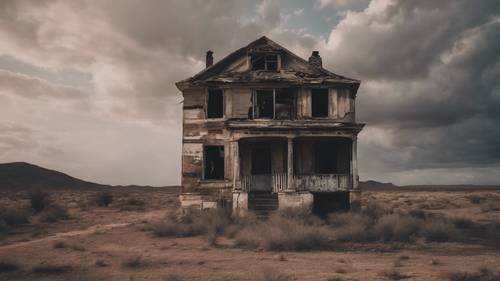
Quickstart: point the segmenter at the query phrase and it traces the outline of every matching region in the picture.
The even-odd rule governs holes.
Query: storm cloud
[[[6,1],[0,3],[0,147],[0,162],[27,161],[57,169],[88,180],[117,184],[145,184],[160,185],[180,183],[181,97],[173,83],[203,70],[205,50],[212,49],[217,60],[265,34],[305,58],[315,49],[320,50],[325,67],[335,72],[362,80],[357,102],[358,121],[369,124],[360,136],[359,157],[361,179],[390,181],[401,184],[450,183],[500,184],[496,176],[500,171],[500,52],[500,3],[496,1],[318,1],[307,6],[301,1],[116,1]],[[318,18],[331,27],[330,32],[318,35],[318,27],[307,22],[317,22]],[[299,22],[304,23],[302,29],[292,28]]]

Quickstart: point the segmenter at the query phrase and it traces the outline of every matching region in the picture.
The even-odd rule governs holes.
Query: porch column
[[[287,190],[295,191],[295,188],[293,184],[293,138],[288,138],[287,141],[287,146],[288,150],[287,157]]]
[[[357,137],[355,134],[352,139],[352,182],[352,188],[357,190],[358,188],[359,190],[359,178],[358,173],[357,154]]]
[[[239,149],[239,145],[237,140],[235,141],[231,141],[232,152],[233,168],[233,190],[239,190],[241,189],[240,180],[240,164]]]

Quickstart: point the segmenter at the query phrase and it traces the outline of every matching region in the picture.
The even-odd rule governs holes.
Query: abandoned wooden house
[[[324,213],[359,205],[361,196],[359,188],[357,157],[357,135],[365,125],[355,121],[355,100],[360,81],[335,74],[322,68],[322,59],[317,51],[313,51],[308,62],[266,37],[262,37],[213,64],[213,53],[209,50],[206,55],[206,69],[192,77],[175,84],[183,94],[182,192],[180,196],[182,208],[212,208],[223,205],[232,205],[233,211],[239,214],[252,210],[257,213],[266,213],[272,210],[293,207],[311,208],[314,212]]]

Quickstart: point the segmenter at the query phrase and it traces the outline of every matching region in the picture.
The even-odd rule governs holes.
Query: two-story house
[[[301,207],[311,208],[316,213],[326,213],[359,205],[361,196],[358,183],[357,146],[357,135],[365,125],[355,121],[355,100],[360,81],[335,74],[322,68],[322,59],[317,51],[313,51],[308,62],[266,37],[262,37],[213,64],[213,52],[207,51],[206,69],[192,77],[175,84],[183,92],[183,132],[181,204],[183,208],[197,207],[202,209],[232,204],[233,211],[239,214],[251,210],[261,214],[278,208]]]

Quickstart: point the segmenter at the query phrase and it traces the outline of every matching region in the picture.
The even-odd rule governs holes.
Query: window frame
[[[256,56],[257,54],[254,54],[250,55],[250,69],[253,71],[260,71],[258,70],[265,71],[280,71],[281,67],[281,59],[279,54],[271,53],[267,53],[269,54],[258,54],[264,56],[263,57],[264,63],[263,61],[264,68],[262,69],[254,69],[254,65],[253,56]],[[276,64],[276,68],[274,69],[269,69],[268,65],[268,61]],[[277,59],[270,59],[268,58],[272,56],[273,56]]]
[[[205,113],[205,119],[210,120],[217,120],[224,119],[225,117],[225,106],[226,108],[225,99],[225,93],[224,89],[218,88],[208,88],[206,89],[205,108],[206,108]],[[221,117],[209,117],[209,103],[210,91],[219,91],[221,92],[222,100],[222,113]]]
[[[330,117],[330,108],[331,104],[330,97],[330,92],[328,88],[312,88],[310,89],[310,93],[311,103],[310,101],[311,107],[311,118],[316,119],[329,119]],[[327,103],[326,101],[327,106],[326,111],[326,115],[324,116],[314,116],[314,103],[313,101],[314,97],[313,91],[317,91],[315,90],[321,90],[326,91],[326,97]]]
[[[226,158],[226,148],[224,144],[205,144],[203,145],[202,156],[203,156],[202,163],[202,176],[201,180],[204,181],[225,181],[226,179],[225,171],[226,167],[226,162],[225,164]],[[207,154],[207,147],[222,147],[223,156],[222,157],[222,164],[223,162],[222,169],[222,178],[207,178],[206,167],[207,169],[207,159],[208,161]]]
[[[273,89],[265,88],[260,88],[258,89],[253,89],[252,92],[252,120],[292,120],[294,119],[294,115],[296,111],[296,102],[295,100],[296,96],[293,91],[292,89],[290,93],[291,97],[290,112],[289,116],[290,115],[288,119],[278,119],[276,116],[276,99],[277,91],[281,89],[283,88],[272,88]],[[260,91],[272,91],[273,97],[272,101],[273,107],[273,114],[272,118],[268,118],[256,117],[257,98],[259,90]]]

